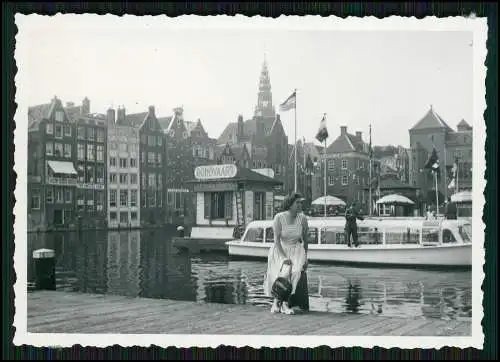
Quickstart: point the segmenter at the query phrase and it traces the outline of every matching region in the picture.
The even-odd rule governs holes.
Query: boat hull
[[[350,248],[345,245],[310,245],[308,252],[308,259],[311,261],[322,262],[343,263],[381,265],[429,266],[440,267],[471,267],[472,263],[472,244],[460,244],[458,245],[418,246],[405,246],[403,245],[382,247],[363,245],[359,248]],[[271,244],[232,241],[227,243],[229,255],[236,257],[267,258]]]

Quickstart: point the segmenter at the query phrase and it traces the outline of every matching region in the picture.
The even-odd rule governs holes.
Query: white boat
[[[472,267],[472,242],[471,223],[467,220],[434,220],[430,221],[417,219],[382,219],[368,218],[357,222],[359,247],[350,247],[346,244],[344,231],[345,219],[341,218],[334,219],[309,219],[309,232],[308,257],[309,261],[326,262],[360,263],[416,266],[455,267]],[[272,220],[262,220],[249,223],[241,239],[226,242],[230,256],[236,257],[267,258],[270,247],[274,241]]]

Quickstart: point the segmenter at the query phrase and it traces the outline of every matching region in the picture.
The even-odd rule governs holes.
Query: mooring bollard
[[[55,263],[55,254],[54,250],[48,249],[38,249],[33,252],[33,258],[35,263],[36,283],[36,289],[41,290],[56,290]]]

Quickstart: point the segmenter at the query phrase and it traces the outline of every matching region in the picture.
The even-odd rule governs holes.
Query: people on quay
[[[348,247],[352,247],[351,242],[351,235],[353,240],[355,247],[359,247],[357,231],[357,219],[364,220],[364,218],[359,213],[355,200],[346,210],[345,215],[346,221],[345,230],[345,234],[346,240]]]
[[[457,209],[456,204],[451,201],[451,197],[448,197],[445,207],[445,215],[446,219],[457,219]]]
[[[302,211],[302,204],[304,199],[300,193],[293,193],[285,198],[283,206],[284,211],[277,214],[274,218],[273,226],[274,232],[274,242],[269,251],[268,256],[268,264],[264,279],[264,291],[267,296],[274,298],[271,313],[295,314],[294,308],[298,308],[302,311],[309,311],[309,300],[307,286],[307,276],[305,271],[307,267],[308,229],[308,223],[307,218]],[[285,301],[280,301],[274,292],[273,294],[273,286],[283,269],[287,269],[291,265],[290,276],[291,290],[290,297]],[[287,267],[283,268],[284,263]]]
[[[426,214],[426,220],[434,220],[435,218],[432,208],[429,204],[427,207]]]

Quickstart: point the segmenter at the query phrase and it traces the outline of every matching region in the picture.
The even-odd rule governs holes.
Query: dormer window
[[[169,132],[170,137],[175,137],[175,132],[172,128]]]
[[[63,122],[64,120],[64,115],[62,111],[56,111],[55,114],[55,120],[58,122]]]

